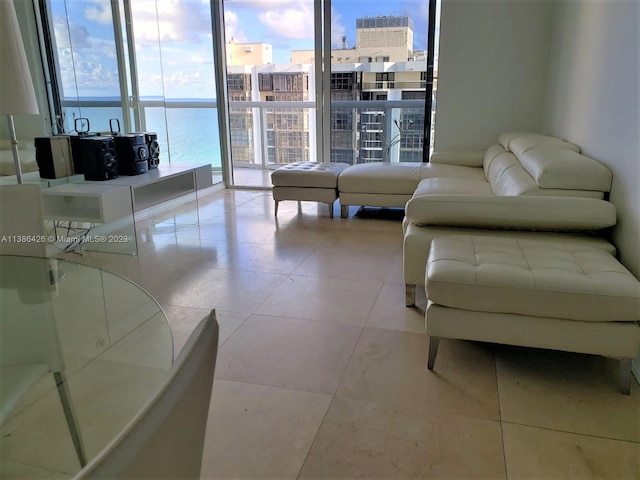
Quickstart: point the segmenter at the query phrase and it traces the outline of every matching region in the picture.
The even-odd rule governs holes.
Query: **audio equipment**
[[[148,164],[148,168],[151,169],[157,168],[160,162],[159,155],[160,157],[160,148],[159,144],[157,140],[157,133],[153,132],[144,132],[145,140],[149,150]]]
[[[148,164],[149,150],[145,140],[144,134],[135,133],[133,134],[119,134],[113,136],[118,162],[118,174],[123,175],[136,175],[144,173],[148,171]]]
[[[69,136],[54,136],[52,137],[35,137],[34,142],[36,150],[36,160],[41,178],[50,179],[56,179],[70,176],[74,174],[73,163]]]
[[[113,136],[83,136],[78,139],[77,143],[79,156],[82,160],[82,166],[85,180],[108,180],[118,177],[118,160]]]
[[[160,148],[157,138],[157,132],[134,132],[130,134],[121,134],[120,122],[118,118],[111,118],[109,121],[110,134],[113,135],[116,142],[116,148],[118,155],[119,169],[119,173],[123,175],[136,175],[158,167],[159,162]],[[147,168],[137,164],[142,162],[143,151],[137,146],[144,142],[147,147],[145,164],[147,162]],[[119,138],[133,137],[129,144]],[[143,140],[142,143],[137,136],[142,136]],[[130,155],[133,150],[133,157]]]
[[[75,132],[64,135],[69,137],[70,142],[73,164],[74,173],[79,174],[84,173],[84,161],[81,153],[82,148],[79,143],[81,139],[89,137],[95,137],[99,135],[94,132],[90,132],[90,124],[88,118],[81,117],[74,119],[74,124]]]

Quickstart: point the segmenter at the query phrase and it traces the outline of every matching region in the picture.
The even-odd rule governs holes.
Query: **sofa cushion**
[[[486,180],[480,180],[464,178],[449,178],[444,177],[440,178],[429,178],[421,180],[412,197],[424,195],[439,195],[443,194],[462,195],[492,195],[491,186]]]
[[[580,149],[578,146],[557,137],[531,132],[508,132],[500,135],[498,141],[506,150],[512,152],[518,156],[530,149],[542,146],[547,146],[556,148],[573,150],[579,153]]]
[[[494,144],[487,149],[484,155],[483,160],[483,167],[486,178],[489,178],[489,173],[491,169],[491,165],[494,159],[500,155],[506,152],[503,146],[499,144]]]
[[[272,184],[277,187],[297,187],[328,188],[333,189],[337,188],[337,180],[340,173],[350,166],[346,163],[332,162],[319,163],[315,162],[295,162],[290,164],[282,166],[275,170],[271,175]]]
[[[600,249],[558,242],[553,243],[511,238],[461,235],[436,238],[432,241],[428,260],[425,284],[429,299],[437,304],[466,310],[527,315],[550,318],[590,321],[640,321],[640,282],[612,256]]]
[[[422,163],[401,163],[373,162],[353,165],[343,170],[338,179],[338,188],[340,192],[361,193],[379,193],[384,194],[411,195],[422,178]]]
[[[521,166],[514,154],[504,150],[498,145],[491,147],[488,149],[484,164],[484,173],[487,180],[491,185],[493,192],[497,195],[502,194],[503,187],[500,186],[500,178],[508,168],[518,167]]]
[[[593,159],[570,150],[542,147],[529,150],[519,157],[521,165],[532,177],[538,186],[542,188],[570,189],[575,190],[592,190],[606,192],[610,191],[612,179],[612,173],[607,167]]]
[[[519,158],[528,151],[535,148],[546,147],[561,150],[567,150],[579,153],[580,148],[570,143],[554,137],[523,136],[516,138],[510,142],[510,150]]]
[[[422,179],[429,178],[444,178],[465,179],[486,182],[486,179],[483,168],[466,166],[426,163],[421,166],[420,175]]]
[[[450,151],[434,152],[429,159],[429,163],[434,164],[439,164],[456,165],[470,167],[481,167],[483,162],[484,150],[452,150]]]
[[[598,199],[574,197],[553,197],[474,195],[417,195],[407,202],[405,213],[407,220],[416,225],[517,229],[556,231],[589,231],[607,228],[616,224],[616,209],[612,203]]]
[[[603,190],[583,190],[564,188],[541,188],[513,153],[504,151],[501,154],[496,147],[495,155],[487,153],[487,157],[493,156],[492,160],[485,163],[488,167],[485,171],[494,195],[503,196],[537,195],[556,196],[574,196],[596,198],[604,198]],[[550,172],[553,167],[549,167]]]

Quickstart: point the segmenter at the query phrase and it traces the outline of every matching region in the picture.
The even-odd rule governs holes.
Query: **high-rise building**
[[[358,18],[356,22],[356,49],[357,62],[363,63],[380,62],[403,62],[412,58],[413,46],[413,21],[405,14],[404,16],[382,16]]]
[[[378,161],[422,161],[424,108],[399,108],[389,109],[379,103],[367,108],[366,101],[411,100],[424,99],[426,90],[426,58],[413,50],[413,21],[407,16],[360,17],[356,21],[356,43],[348,42],[345,36],[338,47],[332,50],[331,93],[331,161],[351,164]],[[228,92],[230,101],[288,102],[309,100],[313,97],[310,85],[314,69],[314,52],[310,50],[292,51],[290,65],[271,65],[271,45],[231,41],[228,62]],[[256,157],[266,156],[263,163],[275,165],[310,160],[310,109],[274,107],[261,109],[263,118],[254,118],[255,109],[244,107],[238,108],[230,104],[233,163],[256,163]],[[253,144],[262,144],[260,136],[264,136],[265,152],[256,152]],[[357,105],[339,106],[341,101],[359,102]]]

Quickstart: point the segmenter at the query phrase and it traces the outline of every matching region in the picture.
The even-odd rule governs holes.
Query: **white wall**
[[[545,132],[562,137],[582,147],[583,153],[605,163],[613,172],[613,183],[610,200],[618,209],[618,224],[613,231],[613,242],[618,247],[621,262],[640,278],[640,133],[639,112],[640,82],[638,71],[640,38],[638,31],[640,9],[638,0],[593,0],[589,1],[562,1],[557,5],[553,31],[546,105],[543,126]]]
[[[546,0],[442,0],[436,117],[435,150],[458,148],[485,148],[494,143],[501,132],[513,130],[540,130],[542,125],[554,3]]]

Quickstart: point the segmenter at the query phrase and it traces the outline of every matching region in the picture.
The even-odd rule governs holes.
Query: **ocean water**
[[[214,169],[221,169],[221,160],[217,112],[215,108],[179,108],[149,107],[145,110],[147,131],[157,132],[160,146],[160,161],[178,165],[181,164],[210,163]],[[65,109],[67,131],[73,131],[74,118],[83,117],[88,119],[90,131],[95,132],[110,132],[110,119],[117,118],[122,126],[122,110],[117,107],[83,107]]]

